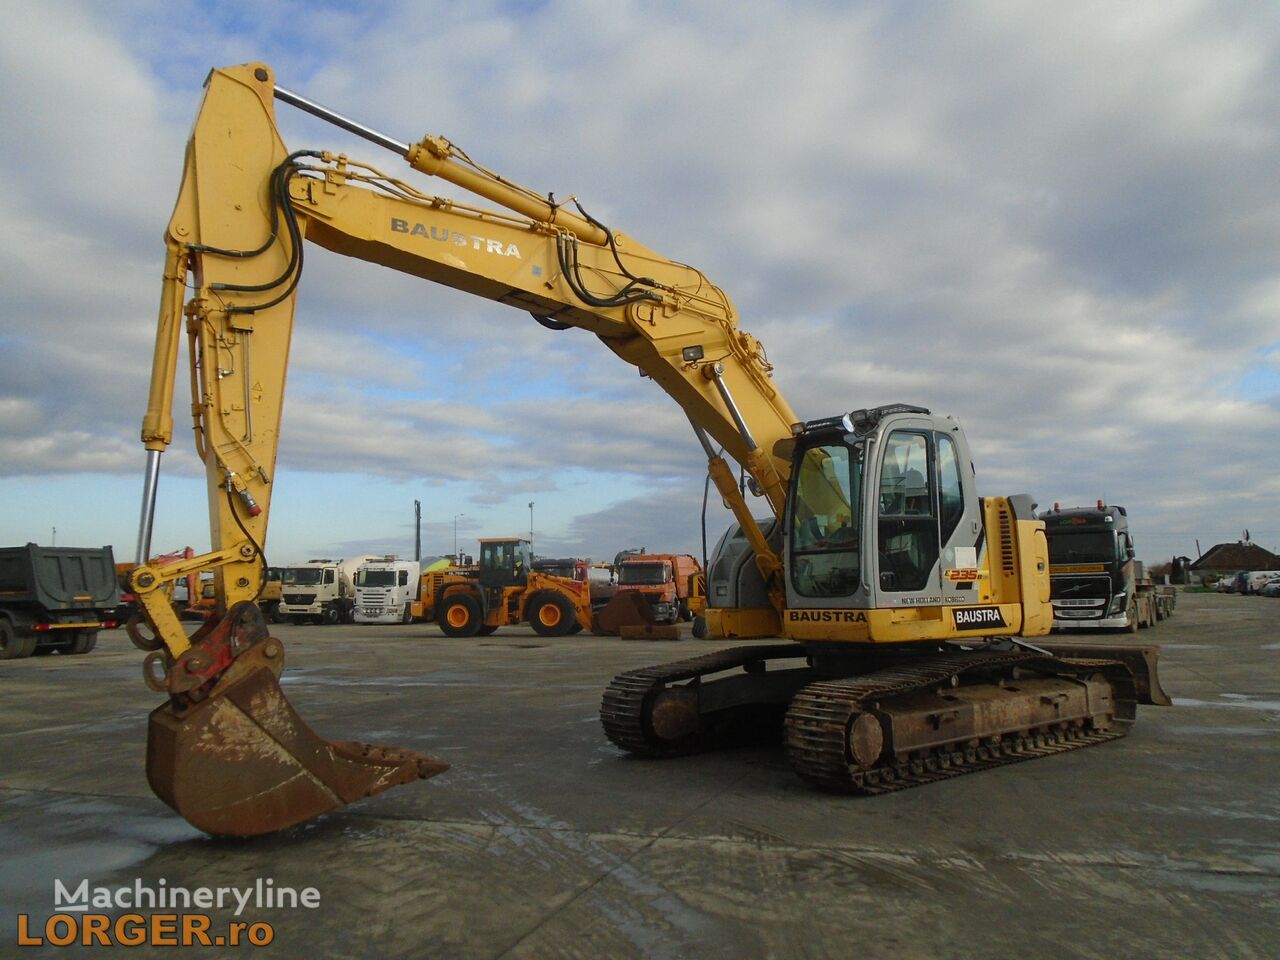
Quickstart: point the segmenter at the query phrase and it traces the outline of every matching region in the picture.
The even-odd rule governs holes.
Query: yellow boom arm
[[[408,146],[368,130],[277,87],[267,66],[252,64],[212,71],[188,147],[181,189],[166,236],[167,256],[150,396],[141,436],[154,462],[173,437],[172,400],[183,315],[190,345],[193,418],[197,448],[206,466],[214,552],[194,561],[197,569],[214,568],[221,609],[256,597],[262,582],[262,546],[265,542],[298,280],[303,268],[303,238],[326,248],[529,311],[551,327],[581,327],[663,387],[688,415],[711,460],[716,485],[754,541],[767,574],[778,568],[734,482],[733,473],[711,446],[716,443],[749,472],[777,516],[783,508],[790,461],[772,455],[775,441],[789,436],[796,417],[778,390],[762,344],[738,327],[736,311],[726,294],[695,268],[668,259],[627,237],[477,166],[441,137]],[[490,211],[429,194],[364,164],[325,152],[290,155],[275,125],[274,99],[284,99],[340,123],[404,156],[412,167],[471,191],[506,209]],[[145,606],[173,657],[186,650],[186,637],[157,601]],[[143,595],[160,583],[157,571],[141,569],[134,576]],[[144,504],[143,538],[148,536],[152,480]],[[194,290],[184,307],[181,294],[189,276]]]

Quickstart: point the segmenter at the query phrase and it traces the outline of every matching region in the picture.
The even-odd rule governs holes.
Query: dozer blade
[[[618,592],[599,612],[594,619],[594,633],[606,635],[615,635],[627,639],[679,640],[678,625],[657,625],[649,600],[640,593],[628,590]]]
[[[1162,687],[1158,673],[1159,645],[1117,644],[1057,641],[1049,642],[1037,641],[1035,645],[1057,657],[1067,660],[1109,659],[1122,662],[1133,675],[1138,703],[1148,705],[1170,706],[1173,702]]]
[[[288,702],[276,679],[283,651],[278,641],[268,640],[240,654],[204,699],[182,706],[172,700],[150,714],[147,757],[147,778],[156,794],[197,828],[214,835],[251,836],[280,830],[394,786],[440,774],[449,766],[438,759],[406,750],[324,740],[308,727]]]

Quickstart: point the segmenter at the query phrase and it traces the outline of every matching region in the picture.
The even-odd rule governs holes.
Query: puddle
[[[113,802],[102,798],[72,798],[38,794],[17,794],[4,801],[14,815],[7,818],[0,832],[0,858],[5,866],[0,872],[0,900],[9,912],[0,916],[0,936],[8,937],[17,912],[48,915],[52,904],[55,878],[72,887],[85,878],[92,884],[112,875],[138,866],[168,845],[204,836],[178,817],[135,812],[130,806],[155,806],[138,801]]]

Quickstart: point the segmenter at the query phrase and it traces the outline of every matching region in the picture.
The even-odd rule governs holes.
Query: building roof
[[[1280,557],[1255,544],[1246,542],[1216,544],[1190,565],[1192,570],[1236,571],[1241,570],[1267,570],[1280,569]]]

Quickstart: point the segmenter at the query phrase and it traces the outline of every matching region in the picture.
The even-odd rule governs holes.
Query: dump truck
[[[702,572],[699,561],[691,555],[665,554],[647,554],[627,558],[618,565],[618,593],[635,592],[647,600],[654,615],[654,622],[671,624],[692,619],[693,613],[690,607],[691,598],[697,596],[697,578]]]
[[[1177,595],[1173,587],[1153,583],[1146,575],[1143,563],[1135,559],[1135,550],[1126,508],[1098,500],[1094,506],[1063,509],[1059,503],[1040,514],[1048,541],[1053,628],[1058,631],[1089,630],[1122,630],[1132,632],[1151,626],[1173,614]]]
[[[94,649],[99,630],[115,627],[120,594],[112,548],[45,547],[29,542],[25,546],[0,548],[0,659],[15,659],[46,653],[85,654]]]

